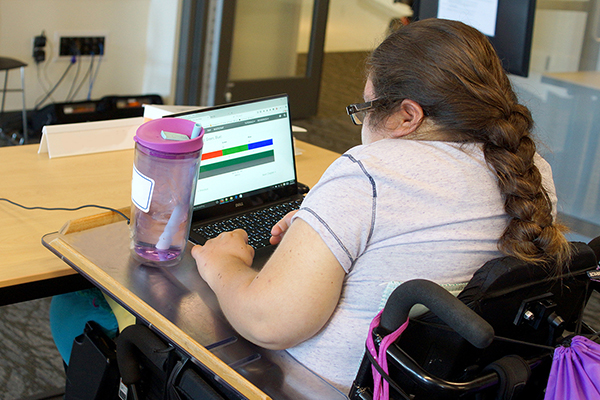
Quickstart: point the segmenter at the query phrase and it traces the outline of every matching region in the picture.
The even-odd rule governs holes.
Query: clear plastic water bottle
[[[147,265],[162,266],[173,266],[180,262],[187,242],[193,208],[193,204],[202,149],[204,130],[192,121],[175,118],[162,118],[149,121],[139,127],[134,138],[136,142],[132,180],[132,197],[130,230],[132,255],[137,260]]]

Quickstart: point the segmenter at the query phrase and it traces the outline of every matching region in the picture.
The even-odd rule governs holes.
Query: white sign
[[[477,29],[486,35],[491,37],[495,36],[498,5],[498,0],[439,0],[438,7],[438,18],[454,20],[460,21]]]
[[[134,148],[135,143],[133,139],[137,129],[144,121],[142,117],[136,117],[111,120],[44,126],[38,153],[47,153],[50,158],[70,156],[128,149]]]

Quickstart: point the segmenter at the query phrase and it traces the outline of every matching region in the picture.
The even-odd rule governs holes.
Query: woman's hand
[[[198,270],[202,278],[215,290],[214,286],[220,280],[227,271],[236,270],[247,267],[249,271],[254,257],[254,249],[248,243],[248,238],[247,234],[244,230],[238,229],[233,231],[221,233],[218,237],[207,241],[204,245],[197,245],[192,248],[192,255],[196,262]]]
[[[294,216],[297,210],[288,213],[272,228],[271,233],[270,243],[273,245],[280,243],[291,224],[292,217]]]
[[[196,246],[191,250],[200,274],[215,293],[224,314],[233,327],[244,337],[257,345],[271,349],[284,349],[294,346],[316,334],[332,315],[340,297],[345,273],[340,264],[316,231],[300,218],[290,225],[291,212],[278,223],[280,237],[285,233],[285,237],[268,261],[259,272],[250,267],[254,254],[253,249],[247,245],[247,234],[241,230],[225,233],[201,246]]]

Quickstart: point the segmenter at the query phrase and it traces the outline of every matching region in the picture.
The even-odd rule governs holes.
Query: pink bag
[[[377,350],[374,342],[372,333],[375,328],[378,327],[381,319],[382,309],[372,321],[370,325],[366,343],[367,349],[385,373],[388,374],[388,367],[386,353],[388,348],[404,331],[408,325],[409,319],[404,323],[395,331],[383,338],[378,350]],[[381,377],[381,376],[374,366],[372,366],[373,379],[374,383],[373,400],[389,400],[389,385],[387,381]]]

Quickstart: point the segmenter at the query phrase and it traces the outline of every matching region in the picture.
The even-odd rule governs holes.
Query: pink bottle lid
[[[199,135],[195,138],[187,140],[171,140],[163,138],[161,134],[162,131],[182,134],[191,137],[193,131],[196,123],[189,120],[177,118],[158,118],[147,122],[143,124],[137,129],[134,141],[150,149],[166,153],[181,154],[194,152],[203,148],[203,141],[204,129],[200,128]]]

